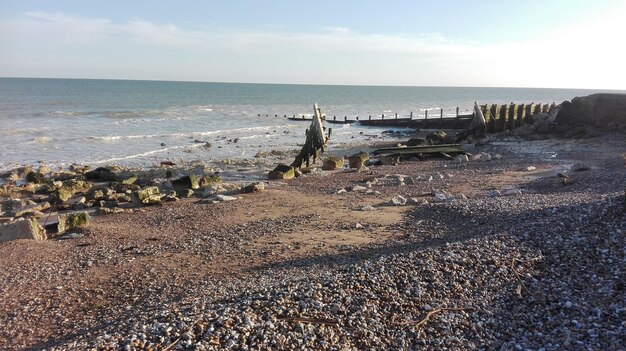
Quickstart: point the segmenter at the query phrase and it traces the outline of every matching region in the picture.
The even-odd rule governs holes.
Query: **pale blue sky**
[[[218,1],[0,1],[0,76],[100,78],[329,84],[424,85],[556,87],[626,89],[626,54],[622,44],[626,28],[626,1],[595,0],[461,1]]]

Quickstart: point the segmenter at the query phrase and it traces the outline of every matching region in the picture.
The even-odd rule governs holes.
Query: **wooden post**
[[[441,108],[440,111],[440,119],[439,128],[442,129],[443,127],[443,108]]]
[[[524,104],[520,104],[518,107],[517,118],[515,124],[515,128],[520,127],[523,125],[526,113],[526,105]]]
[[[537,114],[541,113],[541,106],[542,104],[540,103],[536,105],[535,104],[534,113],[532,114]]]
[[[524,122],[528,124],[531,118],[534,113],[534,107],[535,109],[534,102],[532,102],[526,106],[526,113]]]
[[[549,104],[545,103],[547,104],[542,104],[542,108],[541,109],[542,113],[547,113],[549,109]]]
[[[489,113],[490,115],[488,124],[487,125],[487,131],[490,132],[494,132],[496,129],[496,122],[499,110],[499,105],[497,104],[493,104],[490,106]]]
[[[344,122],[347,122],[347,116],[344,116]]]
[[[459,107],[456,107],[456,116],[458,119],[459,115]]]
[[[411,110],[410,115],[410,120],[414,119],[413,118],[413,113]]]
[[[383,121],[385,116],[383,112],[382,117],[382,119]]]
[[[513,103],[512,102],[509,108],[509,114],[507,122],[507,130],[511,130],[515,128],[515,123],[517,115],[517,105]]]
[[[336,116],[333,116],[333,121],[336,121]]]
[[[427,129],[428,129],[428,110],[425,110],[425,124],[424,128]]]
[[[496,132],[500,132],[504,130],[506,128],[506,124],[508,117],[508,113],[509,109],[507,104],[501,106],[499,116],[498,122],[496,128]]]
[[[395,118],[397,121],[398,117],[398,113],[395,113]]]
[[[332,128],[328,128],[328,139],[330,139],[332,135]]]
[[[371,120],[371,115],[368,115],[368,120],[372,121]]]

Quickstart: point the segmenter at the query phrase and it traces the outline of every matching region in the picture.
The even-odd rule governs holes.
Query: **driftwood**
[[[309,166],[310,158],[313,157],[313,162],[315,162],[320,152],[324,152],[324,146],[326,142],[326,137],[324,133],[324,129],[322,123],[321,111],[316,102],[314,108],[314,115],[310,127],[307,131],[305,144],[295,159],[291,166],[295,168],[300,168],[305,162],[307,167]]]
[[[441,156],[441,153],[450,154],[454,154],[465,153],[464,149],[460,145],[456,144],[442,144],[438,145],[429,145],[413,146],[403,147],[383,148],[375,150],[372,153],[375,155],[395,155],[408,156],[421,154],[424,155],[433,154],[431,155]]]

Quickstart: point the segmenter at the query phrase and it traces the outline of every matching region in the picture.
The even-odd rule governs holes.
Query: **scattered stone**
[[[116,181],[117,177],[111,169],[104,167],[99,167],[92,171],[87,172],[84,174],[85,178],[85,179],[93,181],[101,182],[112,181]]]
[[[49,180],[45,177],[45,174],[39,171],[37,172],[32,171],[26,174],[26,181],[38,184],[44,184],[48,183]]]
[[[407,200],[407,199],[399,195],[396,195],[389,201],[385,204],[392,206],[403,206],[406,204]]]
[[[489,197],[498,197],[502,195],[500,191],[498,190],[492,190],[487,193],[488,198]]]
[[[370,205],[365,205],[359,209],[362,211],[374,211],[376,210],[375,207],[374,207]]]
[[[265,186],[263,182],[258,182],[256,183],[250,184],[241,188],[241,193],[252,193],[261,192],[265,190]]]
[[[581,171],[585,171],[590,169],[590,167],[582,163],[578,162],[571,166],[571,171],[577,171],[575,172]]]
[[[122,184],[128,185],[133,184],[137,181],[137,177],[136,176],[132,176],[128,178],[121,181]]]
[[[357,222],[355,225],[355,229],[363,229],[364,227],[363,225]]]
[[[291,179],[295,177],[295,171],[293,167],[286,165],[282,164],[284,165],[279,165],[273,170],[268,173],[268,177],[270,180],[287,179]]]
[[[344,188],[338,190],[334,193],[339,194],[343,194],[349,192]]]
[[[171,183],[175,190],[181,191],[187,189],[196,189],[200,188],[200,177],[195,175],[187,175],[171,181]]]
[[[400,157],[396,155],[381,155],[379,158],[380,161],[382,165],[394,165],[392,166],[398,165],[400,161]]]
[[[64,235],[60,237],[59,236],[59,240],[68,240],[81,238],[85,236],[85,234],[83,233],[68,233]]]
[[[514,188],[513,189],[509,189],[505,190],[501,193],[501,195],[506,196],[515,196],[520,195],[522,194],[522,190]]]
[[[531,171],[537,170],[536,169],[536,167],[534,166],[529,166],[525,168],[525,170],[530,172]]]
[[[360,185],[355,185],[350,188],[350,191],[355,192],[364,192],[368,190],[368,188]]]
[[[160,193],[159,188],[155,186],[151,186],[137,191],[134,194],[133,200],[137,205],[141,204],[146,205],[157,205],[161,204],[161,200],[162,196]]]
[[[11,223],[0,225],[0,242],[1,242],[19,239],[32,239],[40,241],[42,240],[46,240],[47,238],[44,228],[40,226],[36,219],[26,219],[24,220],[19,220]]]
[[[325,170],[335,170],[342,169],[344,165],[344,159],[343,157],[335,156],[330,156],[323,161],[323,164],[322,169]]]
[[[81,211],[83,212],[79,212],[67,214],[58,214],[58,232],[63,234],[66,230],[87,227],[90,223],[90,215],[85,211]]]
[[[359,153],[351,155],[348,159],[349,161],[349,167],[353,169],[359,169],[365,166],[366,161],[368,161],[369,157],[367,153],[363,152],[359,152]]]
[[[469,161],[469,159],[467,155],[465,154],[460,154],[455,157],[455,161],[459,163],[464,163]]]

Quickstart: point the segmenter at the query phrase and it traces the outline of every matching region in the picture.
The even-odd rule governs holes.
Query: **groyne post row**
[[[324,152],[324,146],[327,139],[324,133],[324,129],[322,123],[322,117],[321,109],[319,108],[317,102],[314,105],[314,113],[313,120],[309,128],[306,132],[306,140],[305,144],[291,165],[291,167],[297,168],[301,168],[304,162],[308,168],[312,157],[314,164],[319,156],[320,152]]]
[[[501,105],[497,104],[486,104],[480,106],[482,112],[485,117],[487,132],[500,132],[506,130],[512,130],[530,122],[531,116],[542,113],[546,113],[556,108],[556,103],[548,104],[536,103],[523,104],[516,104],[514,103]]]

